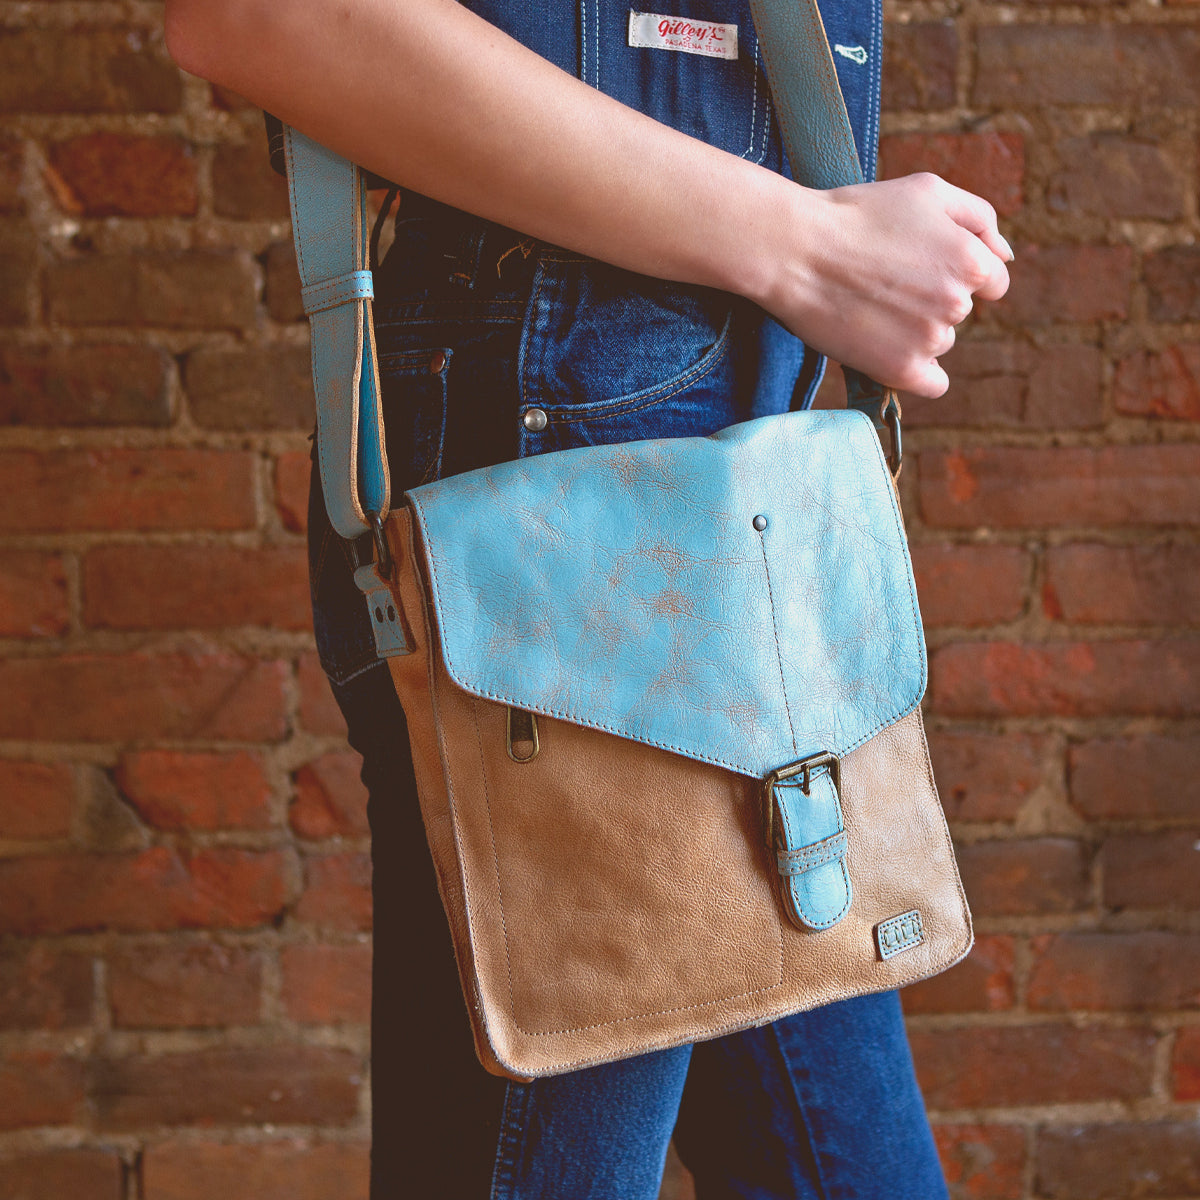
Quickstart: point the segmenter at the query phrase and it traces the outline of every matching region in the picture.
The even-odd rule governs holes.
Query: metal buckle
[[[775,847],[774,836],[774,805],[773,787],[780,782],[802,775],[801,788],[805,795],[810,795],[811,777],[813,771],[822,767],[827,767],[834,786],[840,796],[840,758],[831,752],[820,752],[774,770],[763,779],[763,818],[764,832],[767,848],[772,851]]]
[[[508,758],[517,763],[528,763],[537,757],[540,751],[540,743],[536,713],[521,709],[516,709],[510,705],[507,709],[507,726],[506,737]],[[531,743],[531,751],[526,755],[520,756],[514,752],[514,742]],[[514,725],[519,726],[514,731]]]
[[[901,424],[901,410],[898,398],[894,391],[885,392],[885,398],[881,405],[880,418],[889,430],[891,445],[888,457],[888,464],[894,481],[898,480],[903,464],[903,450]]]
[[[386,580],[391,578],[393,571],[393,561],[384,530],[384,523],[381,514],[376,512],[367,512],[366,516],[370,526],[376,552],[376,566],[381,578]]]

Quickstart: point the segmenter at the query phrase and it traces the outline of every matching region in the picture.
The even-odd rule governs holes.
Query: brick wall
[[[0,0],[0,1157],[0,1198],[204,1200],[221,1194],[345,1200],[366,1195],[369,898],[364,799],[311,647],[302,549],[311,397],[282,185],[267,170],[258,113],[172,67],[162,47],[157,3]],[[1018,254],[1010,298],[979,313],[948,360],[955,386],[942,401],[908,401],[904,494],[931,647],[930,726],[941,786],[977,919],[980,945],[964,966],[906,993],[914,1049],[956,1200],[1200,1198],[1200,858],[1200,538],[1200,215],[1200,7],[1178,4],[952,4],[891,4],[882,160],[886,174],[931,168],[992,198]]]

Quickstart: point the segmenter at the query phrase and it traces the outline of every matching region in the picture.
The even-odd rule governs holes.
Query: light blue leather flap
[[[756,777],[819,750],[843,755],[916,707],[926,685],[925,650],[906,542],[891,482],[870,422],[860,412],[793,412],[738,425],[707,438],[657,440],[545,454],[443,480],[409,492],[425,549],[438,633],[448,673],[459,686],[476,695],[617,734]]]

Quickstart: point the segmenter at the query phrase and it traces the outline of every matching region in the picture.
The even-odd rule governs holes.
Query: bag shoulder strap
[[[386,517],[390,500],[372,316],[363,171],[286,125],[284,133],[293,226],[304,306],[311,323],[313,376],[317,407],[319,468],[331,524],[340,535],[351,540],[376,527]],[[792,174],[805,186],[825,189],[862,182],[862,172],[824,25],[815,0],[749,0]],[[878,429],[886,422],[892,429],[892,470],[899,470],[899,407],[894,393],[856,371],[845,370],[849,405],[869,414]]]

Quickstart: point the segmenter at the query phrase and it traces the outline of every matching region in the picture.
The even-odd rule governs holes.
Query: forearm
[[[805,192],[773,173],[697,141],[620,104],[557,68],[452,0],[289,0],[167,0],[170,48],[184,66],[230,87],[352,160],[425,194],[553,243],[665,279],[716,286],[758,299],[771,291],[771,238]]]

